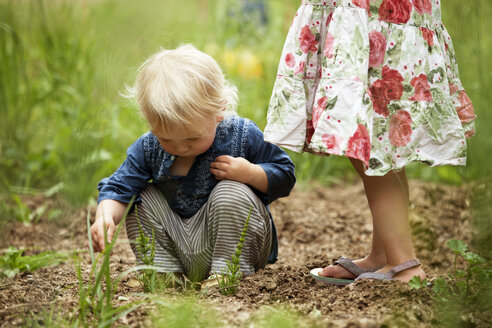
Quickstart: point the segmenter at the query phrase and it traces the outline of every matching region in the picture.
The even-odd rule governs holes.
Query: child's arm
[[[281,197],[287,196],[290,192],[294,185],[296,180],[294,172],[295,168],[293,163],[285,151],[275,145],[268,143],[263,140],[263,134],[259,128],[251,121],[245,119],[245,127],[239,128],[245,132],[242,136],[245,147],[245,157],[218,156],[215,161],[211,164],[211,173],[219,180],[232,180],[248,184],[260,192],[259,196],[266,205]]]
[[[147,186],[148,182],[151,178],[151,171],[144,156],[144,144],[147,144],[152,150],[154,138],[149,134],[145,134],[127,149],[127,157],[120,167],[108,178],[103,179],[98,186],[99,191],[98,204],[95,221],[91,228],[92,243],[95,251],[99,252],[104,250],[104,231],[107,231],[108,242],[111,242],[114,234],[116,225],[120,222],[126,210],[128,204],[134,200],[134,204],[140,202],[139,192]]]
[[[219,180],[234,180],[251,186],[263,193],[268,194],[268,179],[266,174],[262,167],[252,163],[241,157],[235,158],[227,155],[223,155],[217,157],[211,165],[211,173]]]
[[[121,220],[127,208],[127,204],[118,201],[107,199],[100,202],[97,208],[95,222],[91,227],[92,245],[95,252],[102,252],[105,247],[104,230],[107,230],[107,243],[111,242],[115,232],[115,228]]]

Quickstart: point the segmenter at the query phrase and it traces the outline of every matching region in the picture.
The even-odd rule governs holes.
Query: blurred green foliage
[[[29,255],[31,256],[24,255],[24,249],[18,249],[10,246],[0,258],[0,279],[7,278],[12,278],[19,273],[24,272],[34,272],[34,271],[47,266],[57,265],[70,258],[75,252],[61,252],[47,251],[34,255]]]
[[[454,265],[446,277],[439,277],[431,282],[426,279],[421,280],[419,276],[414,277],[409,281],[410,289],[423,289],[435,302],[434,319],[436,326],[449,327],[483,327],[492,325],[492,303],[490,302],[492,295],[492,271],[484,258],[468,249],[468,245],[460,240],[452,239],[447,242],[448,247],[455,255]]]

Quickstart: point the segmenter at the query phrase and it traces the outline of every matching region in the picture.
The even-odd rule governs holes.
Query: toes
[[[332,266],[329,266],[324,268],[320,271],[319,275],[326,277],[333,277]]]
[[[326,277],[341,278],[349,278],[349,279],[354,277],[354,275],[342,267],[338,265],[329,265],[331,266],[326,267],[321,271],[320,271],[319,275]]]

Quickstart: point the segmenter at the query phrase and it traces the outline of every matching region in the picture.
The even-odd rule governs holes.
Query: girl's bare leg
[[[371,176],[361,175],[372,215],[374,230],[378,233],[375,237],[379,239],[377,243],[382,244],[385,251],[386,259],[386,265],[378,271],[383,273],[388,271],[395,266],[415,258],[415,253],[412,242],[408,214],[408,205],[409,201],[408,186],[405,171],[403,170],[397,173],[389,173],[384,176]],[[417,275],[424,279],[425,274],[421,267],[415,267],[406,270],[396,275],[395,279],[407,282],[414,276]],[[353,160],[352,162],[354,166],[362,166],[361,162]]]
[[[395,266],[414,258],[415,254],[412,243],[408,215],[409,189],[404,169],[397,173],[390,173],[384,176],[365,176],[361,162],[351,158],[352,164],[362,178],[373,219],[373,239],[370,254],[365,258],[354,262],[364,269],[368,269],[383,266],[378,272],[386,272]],[[333,277],[350,278],[354,276],[340,266],[329,266],[323,270],[322,275]],[[406,282],[416,275],[424,278],[425,274],[421,267],[415,267],[404,271],[396,275],[395,279]]]
[[[371,249],[369,255],[362,259],[359,259],[354,261],[357,265],[366,270],[370,269],[374,269],[383,267],[386,263],[386,256],[383,243],[381,242],[381,238],[379,238],[379,233],[375,226],[373,220],[373,233]],[[354,274],[348,271],[341,266],[337,265],[331,265],[323,269],[320,275],[329,277],[342,278],[346,278],[350,279],[355,278]],[[359,160],[350,159],[352,164],[360,176],[365,177],[363,165]]]

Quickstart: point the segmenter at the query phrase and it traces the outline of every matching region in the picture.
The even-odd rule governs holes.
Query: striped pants
[[[251,274],[265,266],[270,253],[272,240],[272,229],[269,213],[265,206],[248,186],[234,181],[225,180],[218,183],[210,195],[208,200],[196,214],[189,218],[182,218],[171,209],[161,192],[154,185],[149,185],[141,194],[142,203],[138,207],[138,217],[144,234],[151,238],[154,230],[155,242],[155,254],[154,263],[161,272],[180,272],[186,274],[191,281],[200,281],[206,279],[210,274],[220,273],[226,269],[226,260],[230,260],[235,250],[251,206],[252,208],[249,223],[240,259],[240,270],[245,274]],[[134,243],[139,234],[139,225],[134,211],[126,220],[127,237],[132,241],[131,246],[137,260],[137,264],[142,264]]]

